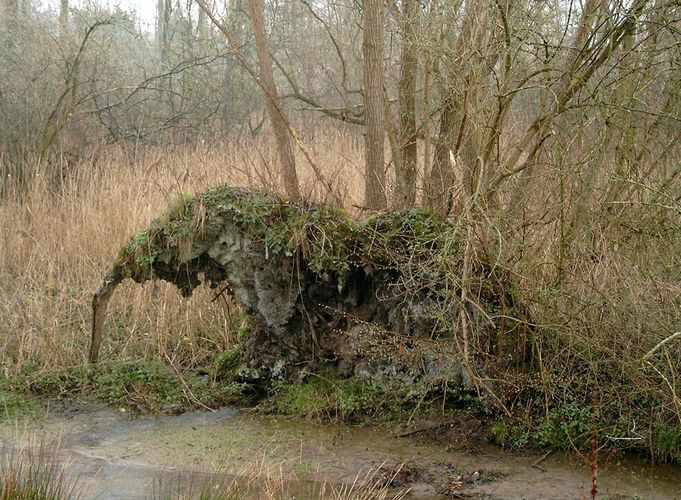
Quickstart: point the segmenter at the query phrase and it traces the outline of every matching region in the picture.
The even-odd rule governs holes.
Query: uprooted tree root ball
[[[221,185],[203,194],[179,198],[168,211],[124,246],[93,299],[93,332],[90,359],[96,363],[102,340],[106,307],[116,286],[127,277],[139,283],[149,280],[164,280],[176,285],[185,296],[202,283],[208,283],[219,294],[227,293],[235,297],[251,321],[251,332],[242,347],[243,361],[237,370],[239,379],[263,383],[273,380],[295,380],[321,364],[334,366],[342,377],[355,375],[383,383],[417,388],[420,393],[445,386],[452,395],[475,388],[479,381],[498,370],[514,370],[526,363],[526,322],[521,321],[504,271],[486,263],[480,251],[471,268],[465,303],[461,301],[463,251],[461,226],[423,209],[376,214],[358,221],[339,209],[326,206],[300,206],[262,192]],[[460,320],[463,314],[470,329],[465,351],[461,346]]]

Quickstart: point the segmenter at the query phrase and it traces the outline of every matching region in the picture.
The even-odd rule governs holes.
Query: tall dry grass
[[[41,442],[35,443],[30,439],[14,449],[6,446],[0,446],[0,500],[61,500],[82,498],[82,494],[77,489],[77,481],[67,477],[68,464],[62,463],[59,456],[60,447],[58,442],[48,445]]]
[[[150,498],[161,500],[181,500],[197,498],[205,500],[217,500],[250,498],[273,499],[297,499],[295,498],[346,500],[399,500],[408,497],[410,488],[393,486],[404,464],[391,467],[383,465],[358,471],[351,482],[334,483],[324,480],[301,477],[298,474],[284,471],[281,464],[265,464],[266,456],[260,461],[256,460],[234,469],[219,467],[216,472],[192,477],[181,474],[172,481],[158,481]]]
[[[0,202],[0,363],[5,376],[11,377],[24,368],[66,367],[83,363],[90,333],[91,295],[122,245],[163,211],[179,194],[199,192],[221,182],[280,191],[274,145],[264,138],[267,134],[254,138],[181,146],[136,148],[131,145],[102,148],[90,159],[74,165],[50,165],[37,169],[26,168],[28,181],[20,186],[10,178],[3,179],[5,195]],[[200,289],[188,300],[182,299],[173,287],[155,283],[144,286],[125,284],[116,294],[112,302],[105,353],[109,358],[158,357],[182,364],[197,363],[226,349],[232,341],[230,330],[237,312],[222,300],[213,302],[213,293]],[[358,172],[362,165],[360,143],[354,135],[330,129],[316,131],[313,145],[316,158],[337,192],[351,205],[361,203],[362,188]],[[301,155],[299,161],[303,190],[309,198],[324,202],[329,195],[319,187]]]
[[[539,414],[557,434],[548,432],[545,442],[558,438],[563,420],[578,424],[577,438],[590,435],[591,418],[570,409],[589,407],[610,427],[605,431],[614,441],[666,448],[659,456],[681,456],[681,338],[674,335],[681,330],[681,223],[679,199],[668,198],[678,180],[662,195],[619,175],[617,162],[606,157],[593,159],[598,165],[597,174],[585,163],[581,174],[563,157],[548,156],[546,166],[507,184],[499,194],[498,203],[476,207],[472,236],[476,244],[513,275],[513,294],[528,309],[532,323],[529,347],[533,363],[524,380],[506,380],[510,412],[524,413],[530,432]],[[123,243],[160,213],[179,193],[198,192],[221,182],[281,192],[274,146],[266,133],[256,138],[215,140],[193,146],[138,147],[131,145],[103,148],[77,165],[26,166],[25,180],[3,179],[0,209],[0,364],[6,378],[22,371],[82,365],[90,337],[90,296]],[[213,300],[211,291],[200,289],[187,301],[163,282],[143,285],[123,284],[111,301],[103,359],[152,358],[185,367],[197,366],[231,346],[238,313],[233,305]],[[362,204],[363,139],[355,133],[318,126],[307,138],[317,161],[334,188],[334,197],[324,190],[300,154],[298,161],[304,194],[320,203],[340,197],[350,211]],[[662,179],[676,166],[670,164],[654,173]],[[644,181],[652,184],[658,180],[651,174]]]

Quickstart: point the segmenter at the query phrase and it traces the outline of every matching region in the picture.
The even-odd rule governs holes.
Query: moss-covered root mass
[[[377,214],[360,221],[333,207],[296,205],[266,193],[221,185],[205,193],[178,199],[168,211],[124,246],[93,300],[93,332],[91,360],[96,361],[102,338],[106,306],[116,286],[126,277],[138,282],[155,279],[170,281],[186,295],[203,282],[235,297],[251,320],[251,333],[244,342],[240,376],[249,380],[296,379],[317,362],[335,363],[344,374],[382,377],[410,383],[427,379],[433,385],[451,382],[450,391],[467,381],[471,364],[497,352],[499,345],[518,347],[512,342],[523,342],[512,320],[500,325],[495,318],[514,316],[509,313],[499,314],[501,308],[513,308],[513,301],[498,272],[477,261],[468,286],[476,301],[460,306],[462,248],[457,225],[423,209]],[[452,349],[453,328],[463,308],[469,318],[479,345],[486,351],[468,361],[466,370]]]

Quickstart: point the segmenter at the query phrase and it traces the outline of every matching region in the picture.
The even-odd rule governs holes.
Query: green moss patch
[[[347,422],[361,422],[379,417],[393,416],[400,412],[403,401],[398,393],[388,392],[377,386],[373,386],[358,378],[340,379],[328,370],[321,373],[313,375],[304,383],[298,384],[280,384],[274,388],[274,393],[269,402],[277,413],[308,418],[333,420]]]
[[[121,267],[124,277],[144,275],[153,278],[153,264],[159,260],[185,262],[195,257],[215,240],[225,229],[225,225],[232,225],[244,235],[264,245],[267,252],[274,255],[303,257],[309,268],[322,277],[343,280],[351,267],[374,264],[393,265],[414,254],[429,255],[437,248],[443,248],[445,240],[451,244],[454,226],[447,220],[428,210],[415,208],[408,211],[377,214],[358,222],[341,209],[327,206],[306,207],[288,203],[277,197],[261,192],[227,186],[219,186],[209,191],[192,197],[185,194],[146,230],[139,231],[121,251],[115,265]],[[455,247],[452,253],[460,253],[460,247]]]
[[[122,361],[95,366],[82,366],[36,373],[22,373],[10,383],[4,383],[5,389],[0,391],[0,415],[7,416],[34,414],[43,406],[42,401],[64,398],[92,399],[139,413],[153,413],[160,412],[179,413],[194,409],[209,407],[215,408],[228,404],[242,404],[247,402],[243,385],[231,381],[217,380],[218,366],[209,366],[179,373],[162,363],[147,361]]]

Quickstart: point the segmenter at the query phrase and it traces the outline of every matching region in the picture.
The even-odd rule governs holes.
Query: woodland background
[[[29,0],[3,0],[0,34],[0,377],[12,377],[83,364],[88,339],[90,294],[119,247],[180,193],[197,192],[220,182],[266,188],[292,198],[339,204],[353,213],[424,206],[460,222],[471,260],[484,253],[513,276],[514,294],[530,312],[534,368],[499,414],[514,417],[499,438],[522,447],[544,426],[572,425],[575,436],[606,435],[648,448],[657,459],[681,459],[681,264],[681,6],[676,0],[576,1],[551,0],[389,1],[234,0],[219,2],[159,0],[153,33],[131,12],[94,1],[76,4],[61,0],[58,10]],[[212,301],[208,290],[184,302],[171,287],[128,288],[116,299],[111,352],[118,357],[157,357],[180,371],[202,364],[230,347],[240,320],[234,310]]]

